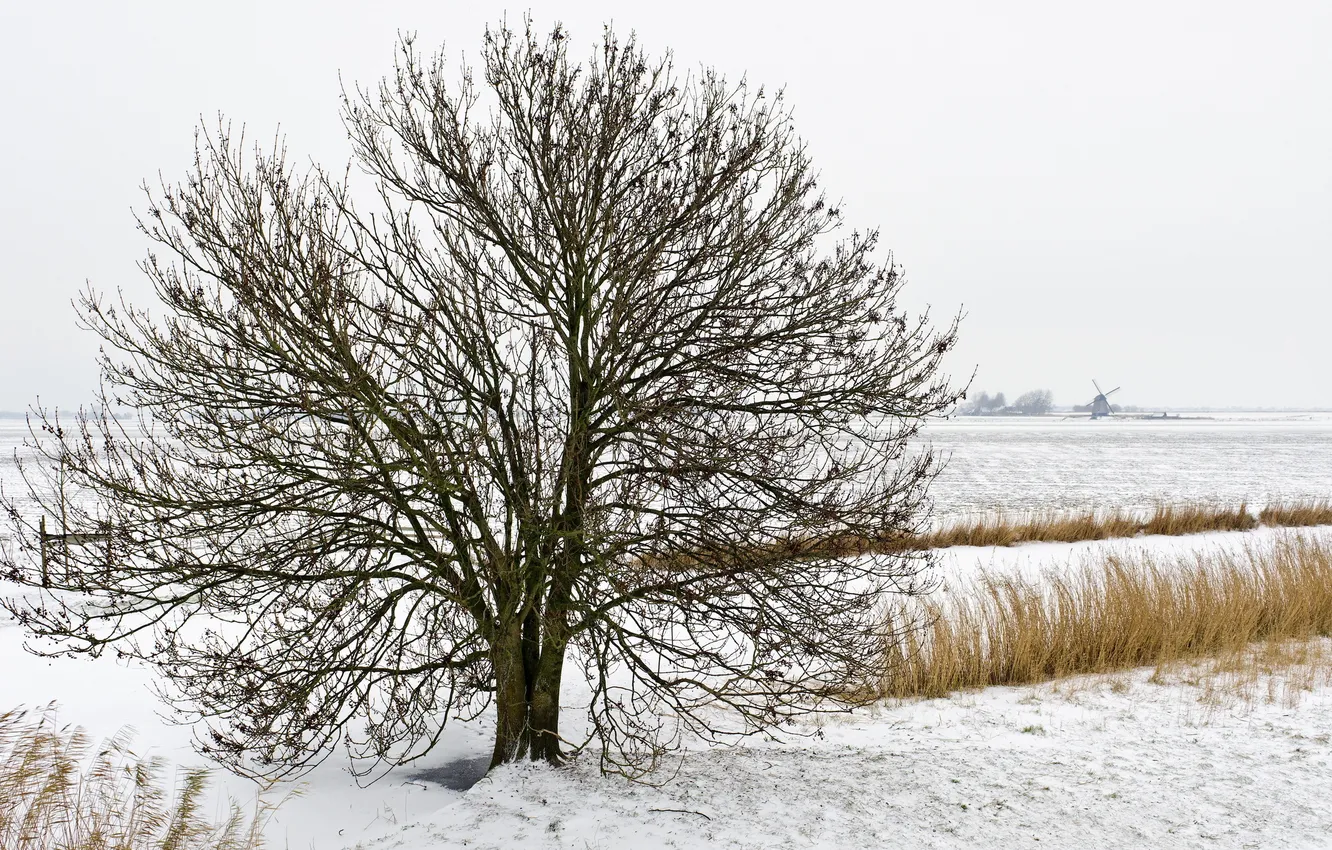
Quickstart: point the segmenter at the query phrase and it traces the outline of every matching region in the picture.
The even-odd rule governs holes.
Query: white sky
[[[219,112],[266,139],[280,127],[293,154],[337,166],[348,156],[337,106],[338,78],[372,83],[390,70],[396,31],[416,30],[422,44],[475,55],[486,23],[530,9],[541,26],[562,19],[584,53],[607,21],[636,33],[654,55],[673,48],[680,66],[714,65],[727,74],[785,90],[831,197],[843,199],[850,224],[881,227],[884,245],[906,269],[911,306],[931,305],[940,319],[965,308],[962,344],[951,370],[962,377],[979,369],[974,388],[1008,393],[1048,386],[1062,405],[1089,401],[1092,377],[1123,388],[1116,401],[1157,405],[1332,406],[1332,264],[1332,2],[907,3],[541,2],[509,7],[490,2],[19,2],[3,0],[0,20],[0,409],[22,410],[34,400],[74,407],[91,396],[97,338],[76,328],[70,301],[85,282],[146,301],[151,295],[134,265],[146,249],[131,223],[143,179],[184,177],[200,115],[212,122]]]

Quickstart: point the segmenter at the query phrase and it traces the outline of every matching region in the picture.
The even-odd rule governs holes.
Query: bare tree
[[[838,235],[840,212],[825,202],[781,99],[705,71],[684,77],[608,32],[586,64],[571,63],[563,30],[539,37],[530,28],[487,33],[480,83],[401,42],[395,74],[374,89],[347,93],[343,113],[362,176],[294,172],[281,149],[251,152],[224,128],[199,135],[197,165],[183,184],[152,190],[140,226],[156,247],[142,265],[161,301],[160,317],[88,291],[80,315],[104,340],[102,406],[68,427],[46,412],[32,431],[42,462],[25,467],[31,497],[56,521],[45,533],[11,497],[6,504],[20,548],[4,565],[11,579],[47,591],[40,603],[7,603],[31,630],[77,652],[113,649],[157,666],[185,720],[202,724],[201,747],[239,771],[274,776],[309,768],[342,739],[356,758],[397,764],[426,752],[449,720],[496,712],[493,761],[563,758],[559,703],[567,660],[577,661],[591,688],[588,726],[607,770],[642,770],[687,733],[726,739],[836,704],[870,671],[883,636],[876,610],[886,592],[916,592],[925,557],[809,557],[810,542],[911,530],[923,520],[934,457],[908,449],[921,421],[957,400],[937,370],[956,334],[898,309],[899,269],[876,261],[874,232]],[[141,412],[134,428],[107,415],[116,404]],[[374,184],[354,205],[352,184]]]
[[[1012,407],[1024,414],[1033,415],[1042,415],[1050,412],[1053,408],[1053,396],[1051,390],[1034,390],[1021,394],[1013,403]]]
[[[991,397],[987,392],[982,391],[961,408],[961,412],[971,415],[987,415],[1004,409],[1007,405],[1004,393],[1000,392]]]

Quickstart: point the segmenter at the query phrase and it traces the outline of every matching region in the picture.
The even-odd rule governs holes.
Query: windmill
[[[1107,392],[1103,392],[1094,378],[1093,383],[1097,391],[1097,394],[1090,404],[1092,420],[1112,415],[1113,412],[1108,401],[1108,396],[1122,388],[1117,387]]]

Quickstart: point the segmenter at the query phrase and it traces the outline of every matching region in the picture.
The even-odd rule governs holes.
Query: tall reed
[[[1270,505],[1255,517],[1245,502],[1233,507],[1204,504],[1158,504],[1147,517],[1122,508],[1068,512],[1052,511],[1018,514],[1000,512],[956,521],[934,530],[918,534],[888,533],[873,538],[844,536],[784,543],[783,551],[802,557],[840,556],[922,550],[960,546],[1003,547],[1030,542],[1074,542],[1147,535],[1183,535],[1217,531],[1251,530],[1261,524],[1272,527],[1332,525],[1332,500],[1314,500]]]
[[[913,548],[943,548],[955,546],[1008,546],[1025,542],[1071,542],[1133,536],[1142,528],[1142,522],[1126,511],[1116,509],[1109,511],[1091,510],[1071,513],[1051,512],[1037,513],[1024,516],[1012,516],[1001,512],[952,524],[920,536],[913,541]]]
[[[1038,583],[989,573],[958,591],[938,594],[924,602],[896,603],[886,612],[883,674],[869,696],[934,697],[963,689],[1028,684],[1074,674],[1108,672],[1240,649],[1256,641],[1298,639],[1332,634],[1332,545],[1314,538],[1288,534],[1265,546],[1251,546],[1237,553],[1200,554],[1159,559],[1148,554],[1112,555],[1069,572],[1048,572]]]
[[[1249,530],[1257,526],[1258,521],[1249,510],[1246,504],[1242,503],[1234,508],[1195,504],[1175,505],[1158,505],[1151,516],[1140,527],[1141,533],[1152,535],[1183,535],[1217,531]]]
[[[207,773],[203,770],[188,770],[174,795],[168,791],[161,759],[140,759],[131,752],[129,734],[123,730],[95,751],[83,729],[55,725],[53,706],[34,716],[20,708],[0,715],[0,847],[4,850],[254,850],[263,846],[260,828],[273,807],[260,800],[253,817],[248,820],[233,802],[228,818],[217,825],[208,821],[200,811],[206,795]]]
[[[1303,526],[1332,525],[1332,500],[1319,499],[1315,500],[1273,503],[1267,506],[1260,512],[1259,519],[1262,524],[1272,526],[1298,527]]]

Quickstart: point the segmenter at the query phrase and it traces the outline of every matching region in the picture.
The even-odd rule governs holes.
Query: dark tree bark
[[[494,764],[524,758],[560,762],[569,746],[558,725],[566,659],[576,661],[592,690],[587,721],[606,770],[642,770],[686,734],[718,739],[764,730],[798,713],[839,706],[874,669],[884,593],[916,593],[928,555],[860,557],[844,542],[915,530],[924,519],[934,458],[909,446],[922,421],[956,401],[938,369],[956,334],[899,309],[900,270],[875,260],[876,234],[843,231],[838,210],[825,202],[781,98],[702,72],[684,78],[609,32],[586,64],[570,62],[562,30],[543,38],[502,28],[487,35],[480,74],[454,76],[403,41],[395,74],[376,89],[347,94],[344,113],[359,172],[295,174],[281,150],[251,152],[225,129],[200,135],[196,167],[183,184],[152,191],[140,227],[156,245],[142,265],[162,304],[156,315],[88,292],[81,319],[105,340],[103,404],[68,426],[39,411],[33,440],[40,458],[24,467],[37,511],[6,501],[19,548],[3,564],[11,579],[47,592],[41,603],[8,603],[29,629],[79,651],[116,650],[158,666],[186,717],[204,724],[203,749],[237,769],[272,776],[311,766],[342,739],[356,756],[397,764],[430,749],[447,720],[495,711]],[[106,413],[121,405],[140,411],[133,426]]]

